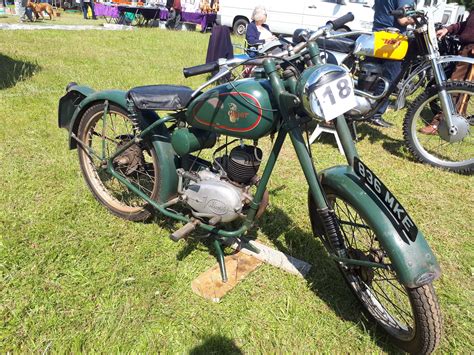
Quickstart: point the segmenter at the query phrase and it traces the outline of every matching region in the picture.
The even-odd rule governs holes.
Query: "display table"
[[[124,24],[142,26],[153,25],[156,20],[165,21],[168,19],[169,13],[167,9],[163,7],[132,6],[128,5],[119,5],[112,3],[95,3],[94,12],[97,17],[105,18],[107,22],[113,21],[117,23]],[[197,24],[201,26],[201,31],[204,32],[214,24],[216,20],[216,14],[208,14],[188,12],[181,12],[181,22]]]
[[[160,20],[160,15],[161,7],[132,6],[128,5],[118,5],[111,3],[95,3],[94,12],[96,16],[105,18],[107,22],[113,21],[117,23],[124,24],[141,26],[150,24],[155,20]]]
[[[165,8],[157,7],[133,6],[123,5],[119,5],[118,7],[119,15],[120,13],[118,23],[141,26],[146,26],[156,20],[160,19],[160,13]]]
[[[187,22],[197,24],[201,26],[201,31],[204,32],[214,24],[216,20],[217,14],[208,14],[188,12],[181,12],[181,22]],[[164,20],[168,18],[168,10],[163,8],[160,14],[160,20]]]
[[[94,12],[96,17],[103,17],[109,23],[112,21],[116,21],[119,17],[120,16],[117,5],[100,3],[98,3],[98,2],[94,4]]]

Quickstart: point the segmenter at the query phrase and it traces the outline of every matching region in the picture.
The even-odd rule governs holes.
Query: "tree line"
[[[451,2],[456,2],[461,5],[463,5],[465,6],[467,10],[471,10],[469,9],[474,8],[474,0],[451,0],[447,2],[453,3]]]

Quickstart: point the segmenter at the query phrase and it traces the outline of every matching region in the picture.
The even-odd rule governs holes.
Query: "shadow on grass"
[[[358,141],[368,139],[371,144],[382,142],[382,147],[391,154],[401,158],[407,159],[413,162],[418,162],[406,151],[404,140],[393,139],[382,132],[378,129],[373,127],[365,122],[356,124],[357,136]],[[337,142],[333,134],[322,133],[313,144],[322,144],[329,145],[338,150]],[[309,134],[310,136],[315,127],[311,123],[307,125]],[[396,126],[391,129],[398,129]]]
[[[386,334],[377,329],[374,322],[367,319],[353,294],[345,283],[343,278],[332,259],[330,259],[321,241],[309,233],[296,226],[293,220],[282,210],[277,207],[271,207],[261,218],[258,224],[261,230],[272,242],[279,251],[310,263],[312,267],[310,271],[305,277],[310,289],[332,309],[338,317],[352,322],[364,332],[368,333],[383,351],[391,353],[399,353],[398,349],[389,343]],[[241,353],[232,340],[219,336],[211,336],[201,345],[191,350],[190,354],[237,353]],[[182,249],[177,254],[177,260],[183,260],[191,253],[198,248],[203,247],[208,249],[210,256],[216,257],[216,252],[212,245],[210,238],[200,239],[190,238]],[[160,226],[172,230],[172,223],[167,223],[162,220]],[[281,186],[272,191],[271,194],[277,193],[285,187]],[[256,234],[256,230],[249,230],[249,236]],[[279,237],[284,236],[284,241]]]
[[[409,153],[404,140],[396,139],[390,137],[385,134],[380,130],[371,126],[371,125],[366,123],[362,123],[357,125],[357,137],[359,141],[363,140],[367,138],[371,144],[382,142],[382,146],[385,150],[391,154],[400,158],[406,159],[412,162],[417,162],[411,154]],[[395,126],[390,129],[403,129],[400,127],[395,127]]]
[[[357,301],[347,285],[332,259],[330,259],[321,241],[309,233],[305,232],[297,226],[285,212],[278,208],[273,207],[262,216],[260,226],[262,231],[280,251],[297,258],[312,263],[312,268],[305,278],[311,290],[321,299],[341,318],[352,322],[364,332],[368,332],[380,348],[389,353],[400,351],[389,343],[385,334],[377,329],[374,322],[367,319]],[[279,237],[284,235],[284,241]]]
[[[20,81],[25,80],[32,76],[41,69],[40,66],[34,63],[15,60],[7,56],[0,54],[0,90],[6,89],[14,86]]]
[[[224,354],[244,354],[237,345],[236,345],[234,341],[226,337],[218,335],[214,335],[204,339],[202,344],[190,350],[189,355],[195,355]]]

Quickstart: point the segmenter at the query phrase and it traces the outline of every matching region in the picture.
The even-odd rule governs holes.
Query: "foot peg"
[[[170,235],[170,239],[175,242],[177,242],[185,237],[196,229],[200,222],[197,220],[192,220],[176,231]]]

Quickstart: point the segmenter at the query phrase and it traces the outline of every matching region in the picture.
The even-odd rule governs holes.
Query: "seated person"
[[[266,42],[267,41],[271,41],[277,39],[270,30],[268,25],[265,24],[267,17],[266,11],[264,7],[258,6],[253,10],[252,17],[252,22],[247,26],[246,35],[246,40],[249,47],[255,47]],[[252,56],[252,53],[249,54]]]

